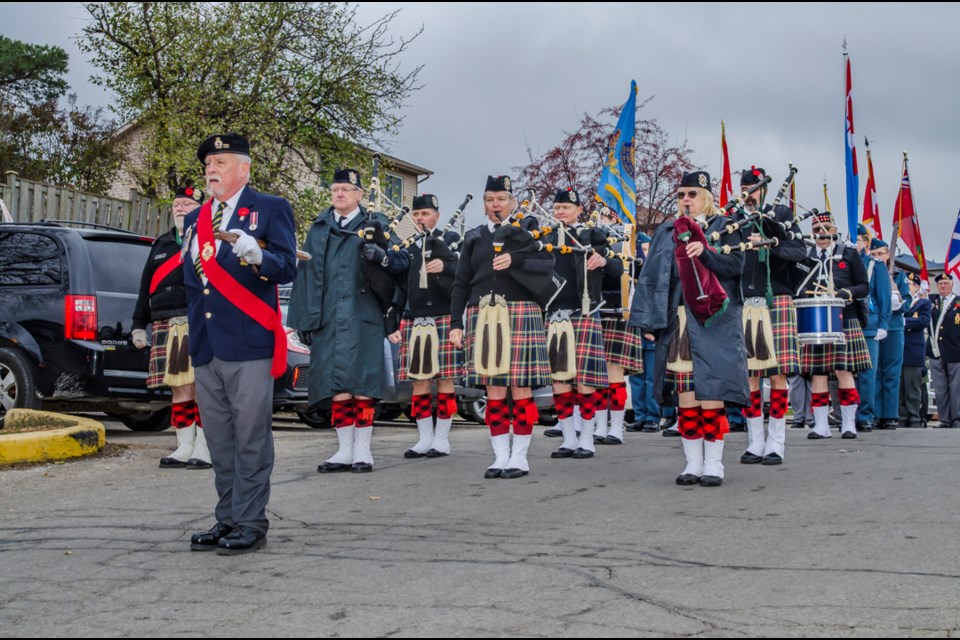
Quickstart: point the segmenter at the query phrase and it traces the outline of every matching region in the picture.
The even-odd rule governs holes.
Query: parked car
[[[154,239],[98,225],[72,228],[65,223],[43,222],[34,224],[0,223],[0,428],[7,410],[15,407],[38,408],[60,411],[101,411],[121,420],[129,428],[139,431],[159,431],[169,427],[170,390],[146,388],[150,350],[132,346],[131,326],[141,275]],[[288,370],[275,384],[275,410],[300,408],[307,403],[309,352],[290,330],[288,334]]]

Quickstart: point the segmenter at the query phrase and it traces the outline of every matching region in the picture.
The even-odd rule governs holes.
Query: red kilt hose
[[[602,327],[605,353],[607,362],[622,367],[626,373],[639,375],[643,373],[642,339],[638,328],[628,328],[627,323],[619,313],[615,316],[609,315],[602,315]]]
[[[773,306],[770,310],[771,321],[774,340],[774,348],[777,360],[777,366],[759,372],[750,371],[752,377],[769,377],[775,375],[793,376],[800,374],[800,346],[798,340],[796,310],[792,297],[785,295],[780,295],[773,298]]]
[[[858,319],[844,319],[843,328],[845,339],[844,344],[838,345],[831,344],[823,345],[802,345],[801,350],[801,371],[804,376],[817,375],[827,375],[837,371],[845,371],[856,372],[868,369],[872,366],[867,344]]]
[[[464,371],[464,360],[463,351],[452,345],[449,339],[451,317],[448,315],[435,318],[435,322],[439,343],[438,359],[439,363],[439,372],[433,379],[440,380],[450,379],[459,380]],[[402,334],[402,340],[400,350],[400,368],[398,377],[399,381],[408,381],[409,359],[409,347],[414,323],[413,319],[402,319],[400,327]]]
[[[473,350],[476,343],[476,332],[479,307],[471,306],[466,309],[467,318],[464,335],[467,381],[467,386],[513,386],[535,388],[547,386],[552,382],[548,356],[542,308],[536,303],[529,301],[508,301],[512,335],[511,348],[511,371],[509,375],[490,377],[478,375],[475,370]]]
[[[600,321],[594,316],[578,316],[570,318],[573,327],[576,344],[576,376],[574,380],[566,382],[596,388],[605,388],[609,385],[607,373],[603,334]],[[547,328],[551,325],[548,321]]]

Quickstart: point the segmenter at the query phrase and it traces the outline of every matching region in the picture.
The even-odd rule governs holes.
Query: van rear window
[[[88,238],[87,243],[92,267],[95,290],[122,293],[138,293],[142,274],[150,253],[150,245],[145,243]]]
[[[14,232],[0,232],[0,286],[31,286],[60,284],[62,280],[62,273],[60,252],[56,241],[51,237],[36,233]]]

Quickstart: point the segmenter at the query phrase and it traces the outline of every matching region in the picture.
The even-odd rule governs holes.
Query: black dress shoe
[[[604,438],[603,444],[612,445],[622,445],[623,441],[615,436],[609,435]]]
[[[882,425],[883,430],[896,430],[898,427],[898,421],[890,419],[885,419],[881,421]]]
[[[652,423],[645,423],[641,430],[644,433],[654,433],[660,431],[658,424]]]
[[[859,435],[855,432],[850,431],[846,431],[842,433],[841,438],[844,439],[856,439]]]
[[[191,538],[191,550],[204,551],[211,551],[216,550],[219,540],[232,532],[234,528],[219,521],[214,527],[207,531],[193,534]]]
[[[805,421],[794,421],[791,426],[791,428],[796,429],[805,429],[806,425]]]
[[[771,453],[764,456],[761,463],[763,465],[778,465],[782,464],[783,460],[780,455],[775,453]]]
[[[607,437],[603,436],[600,436],[594,435],[593,439],[595,445],[602,444],[608,444],[605,439]]]
[[[426,457],[428,453],[421,453],[416,451],[412,449],[409,449],[404,452],[404,458],[410,459]]]
[[[666,430],[676,426],[678,421],[677,417],[668,418],[665,417],[660,419],[659,426],[660,430]]]
[[[351,465],[350,471],[354,473],[369,473],[373,471],[373,465],[369,463],[362,462],[358,462]]]
[[[436,458],[449,456],[449,453],[439,451],[435,449],[431,449],[426,453],[426,457],[431,458]]]
[[[549,437],[562,437],[563,435],[562,430],[558,428],[547,428],[543,433],[544,436]]]
[[[740,462],[742,464],[759,464],[763,461],[763,457],[748,451],[746,451],[741,455]]]
[[[579,448],[573,453],[572,458],[577,459],[586,459],[594,457],[594,452],[581,448]]]
[[[503,469],[495,468],[488,468],[484,474],[484,478],[487,479],[501,478],[503,473]]]
[[[705,487],[718,487],[722,485],[722,478],[715,476],[705,476],[707,475],[701,477],[699,482],[700,486]]]
[[[246,526],[240,526],[232,533],[225,537],[221,538],[216,549],[218,555],[237,555],[251,553],[259,549],[266,544],[266,533],[257,530]]]
[[[562,447],[557,450],[551,453],[551,458],[557,459],[573,457],[575,451],[567,448]]]
[[[861,432],[870,432],[873,430],[873,426],[871,422],[868,421],[864,421],[857,424],[857,430]]]
[[[699,484],[701,478],[692,474],[682,474],[676,478],[676,484],[683,486],[690,486]]]
[[[197,458],[192,458],[188,460],[185,466],[186,469],[191,470],[201,470],[208,469],[212,468],[212,464],[204,461]]]
[[[647,423],[643,423],[639,421],[632,423],[625,426],[625,431],[630,432],[637,432],[641,431],[646,427]]]
[[[170,457],[165,457],[160,459],[159,468],[164,469],[178,468],[182,468],[186,467],[187,463],[175,459]]]
[[[317,471],[320,473],[334,473],[350,471],[352,466],[351,464],[341,463],[325,462],[318,466]]]
[[[662,431],[661,435],[665,437],[680,437],[680,433],[679,430],[668,429],[663,431]]]
[[[506,479],[513,479],[528,475],[529,472],[516,468],[508,468],[503,471],[500,477]]]
[[[812,440],[821,439],[826,439],[832,436],[825,436],[820,434],[815,431],[810,431],[812,432],[808,433],[807,438]]]

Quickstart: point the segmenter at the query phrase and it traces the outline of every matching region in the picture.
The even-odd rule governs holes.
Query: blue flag
[[[848,225],[849,238],[855,239],[858,219],[859,179],[857,157],[855,146],[852,95],[852,75],[849,57],[845,52],[846,72],[845,125],[845,157],[846,179],[846,190]]]
[[[608,148],[607,159],[597,189],[597,199],[611,208],[623,223],[635,224],[636,212],[635,153],[634,137],[635,133],[635,118],[637,89],[635,81],[631,81],[630,95],[624,106]]]
[[[952,236],[945,263],[945,272],[951,275],[960,276],[960,213],[958,217]]]

